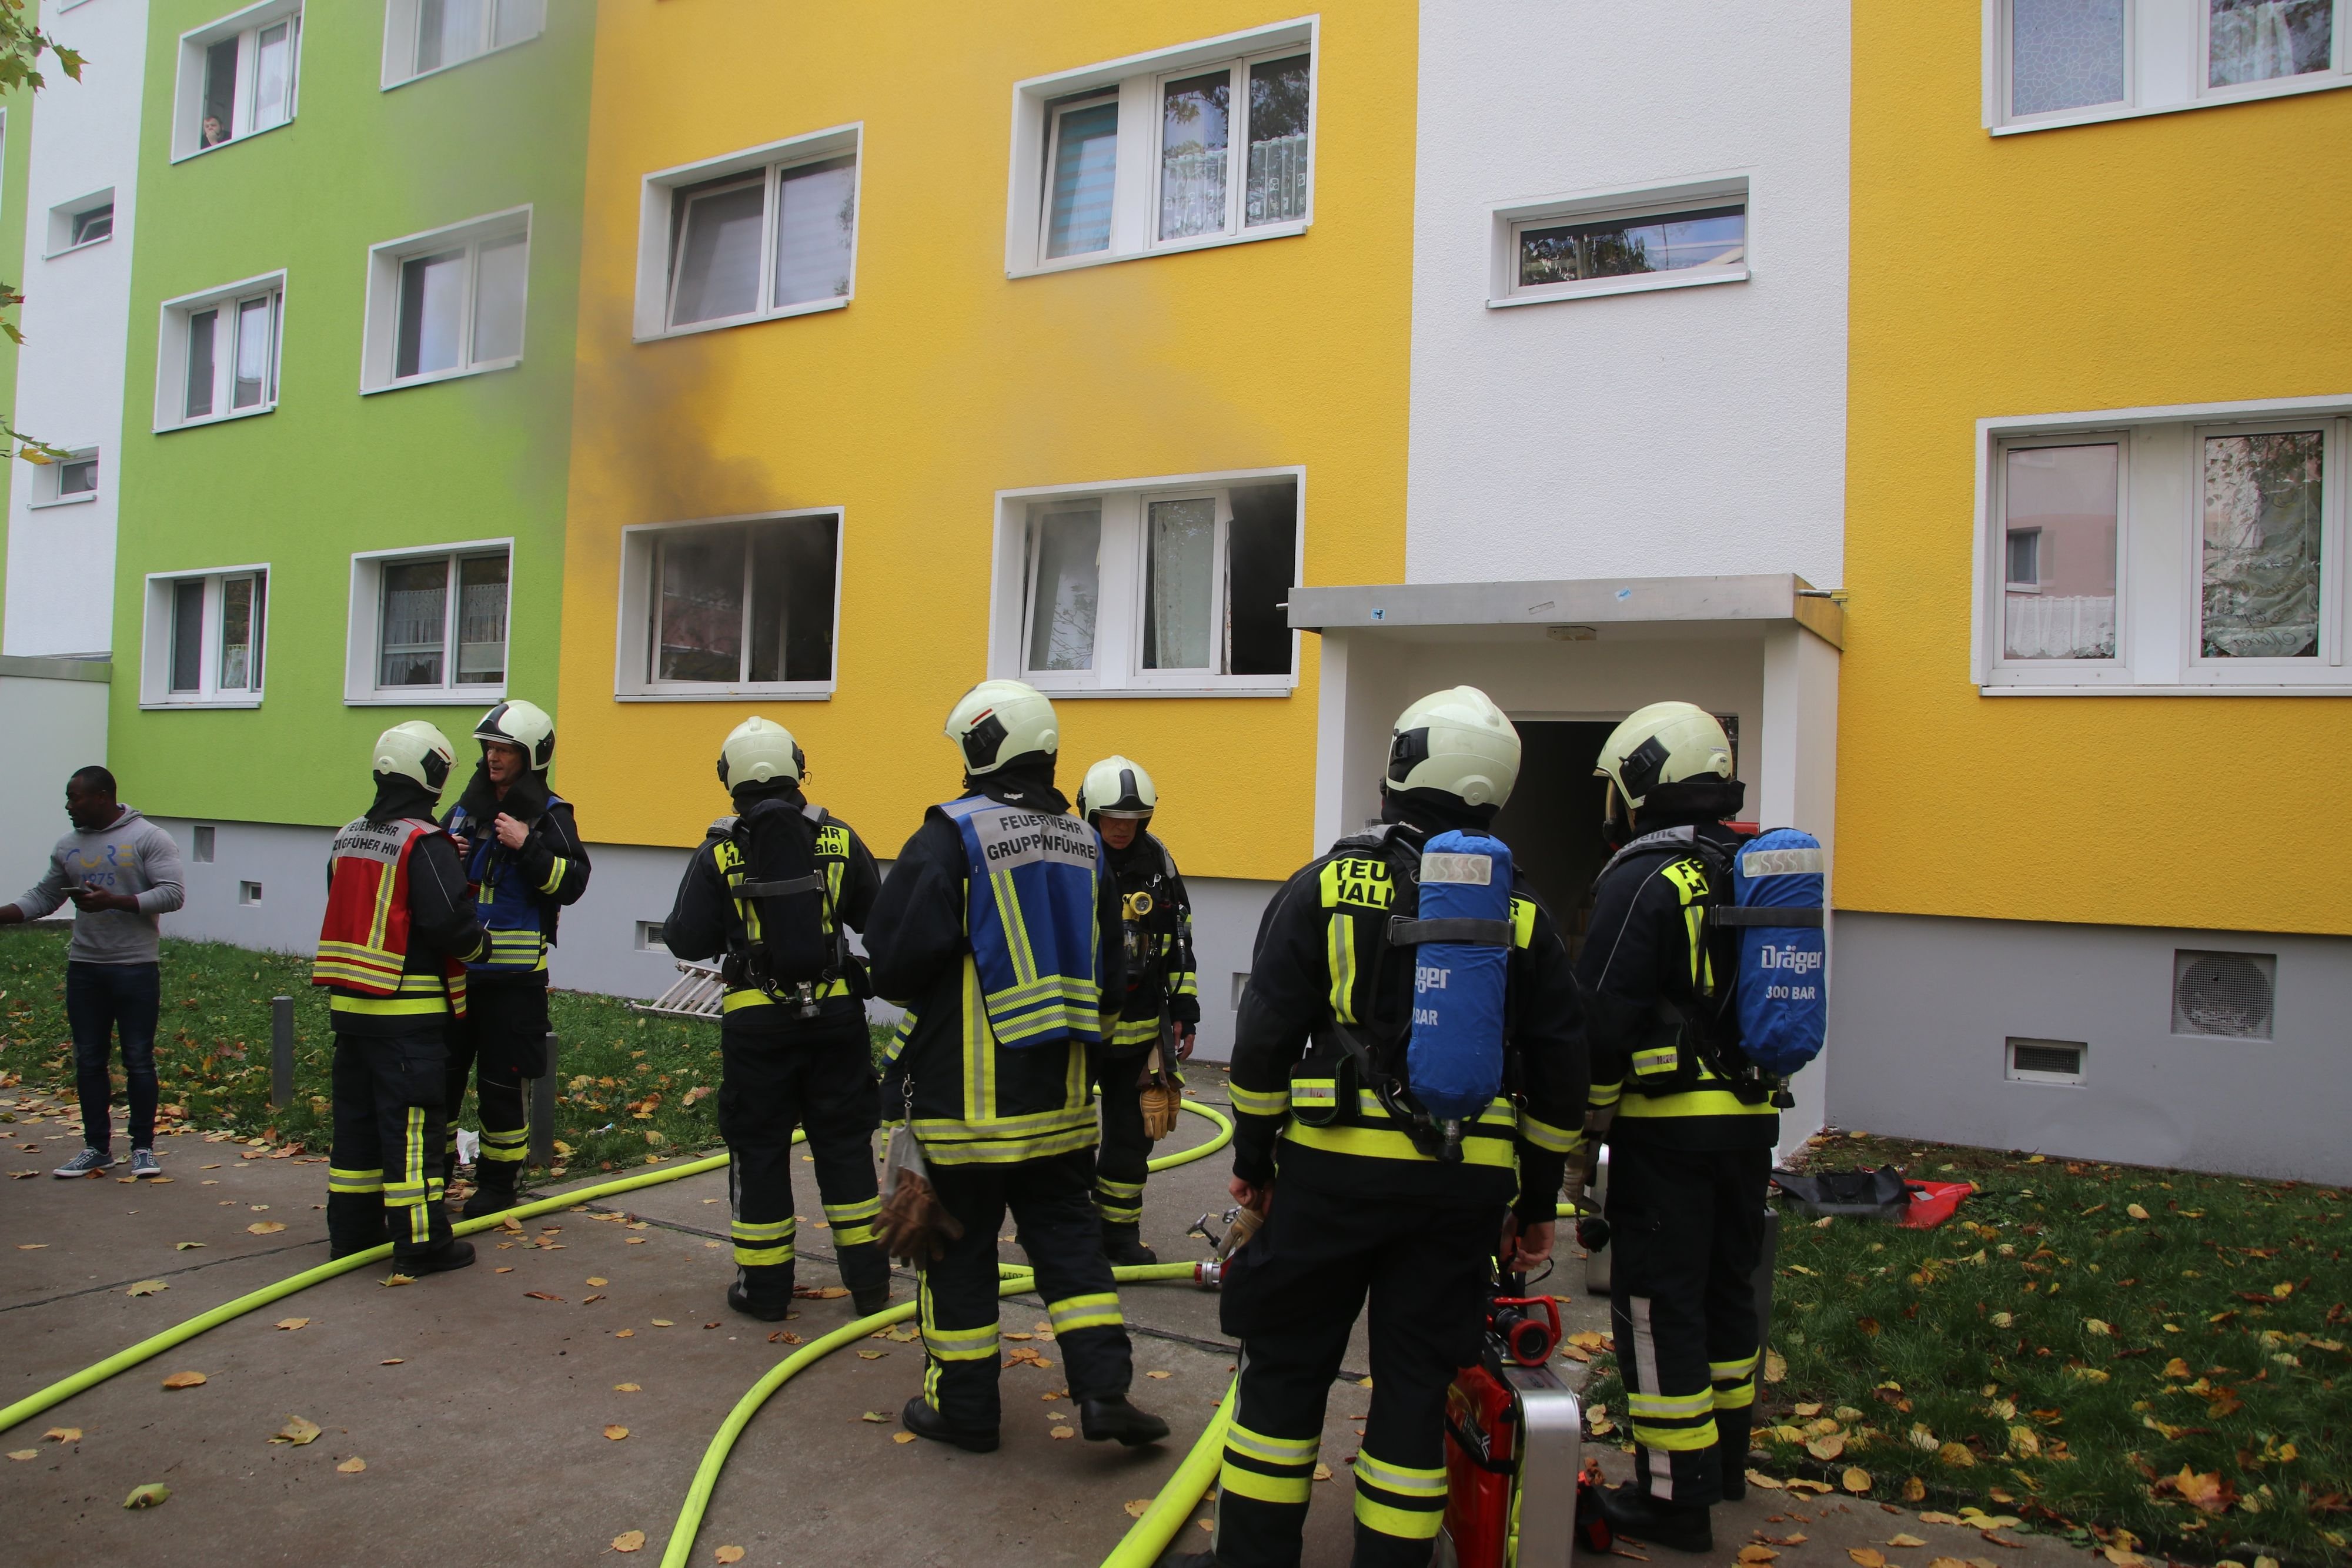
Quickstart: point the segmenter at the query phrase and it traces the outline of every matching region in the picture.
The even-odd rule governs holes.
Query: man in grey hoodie
[[[66,787],[66,809],[75,830],[58,841],[46,875],[13,905],[0,906],[0,926],[43,918],[70,898],[78,910],[68,955],[66,993],[86,1147],[52,1174],[62,1178],[83,1176],[112,1166],[110,1115],[111,1038],[119,1029],[130,1103],[131,1162],[134,1177],[152,1177],[163,1173],[152,1149],[159,1092],[152,1052],[160,1007],[159,918],[185,902],[180,850],[168,834],[118,800],[116,779],[105,767],[89,766],[75,771]]]

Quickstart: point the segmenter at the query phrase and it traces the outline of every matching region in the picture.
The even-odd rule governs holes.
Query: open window
[[[382,85],[385,89],[537,38],[544,32],[548,0],[387,0]]]
[[[349,703],[494,702],[504,695],[508,653],[510,544],[506,540],[427,549],[354,556],[345,700]]]
[[[262,700],[268,568],[254,564],[201,573],[156,573],[147,577],[145,648],[142,674],[142,706],[255,706]]]
[[[1023,81],[1015,91],[1013,186],[1009,198],[1008,270],[1015,274],[1302,232],[1310,221],[1316,25],[1304,20]]]
[[[1057,694],[1181,695],[1285,693],[1296,687],[1297,639],[1287,624],[1287,601],[1300,551],[1300,480],[1295,471],[1008,495],[1000,497],[996,634],[992,668]]]
[[[98,244],[113,237],[116,202],[114,191],[111,187],[53,207],[49,213],[47,255],[54,256]]]
[[[531,211],[526,206],[380,245],[371,250],[362,388],[371,392],[513,367],[523,356]]]
[[[852,124],[647,175],[644,184],[635,337],[646,339],[839,308],[854,298],[861,128]]]
[[[190,157],[290,122],[296,114],[302,16],[301,0],[267,0],[182,36],[173,140],[174,160]]]
[[[70,451],[64,458],[41,464],[34,468],[27,506],[39,507],[96,501],[100,491],[100,455],[96,447]]]
[[[169,301],[163,305],[154,428],[158,431],[270,412],[277,403],[283,321],[285,275],[274,274]]]
[[[629,528],[625,532],[622,619],[616,695],[633,700],[713,700],[744,695],[821,699],[834,692],[842,515],[829,509]]]

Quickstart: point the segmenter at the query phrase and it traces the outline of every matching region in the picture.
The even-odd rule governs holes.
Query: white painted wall
[[[1842,583],[1849,102],[1847,0],[1657,0],[1633,8],[1610,0],[1424,0],[1421,13],[1406,580],[1437,581],[1793,571],[1822,587]],[[1750,281],[1489,309],[1492,208],[1602,189],[1680,183],[1723,173],[1749,178]]]
[[[52,70],[31,112],[10,120],[8,135],[31,134],[25,253],[16,276],[22,278],[24,333],[13,407],[16,427],[62,448],[100,450],[100,486],[95,501],[48,507],[30,506],[35,479],[26,465],[10,464],[5,611],[0,624],[0,653],[34,656],[106,655],[111,649],[117,506],[116,470],[123,426],[125,361],[148,5],[145,0],[89,0],[68,6],[46,0],[41,25],[59,43],[82,52],[90,62],[79,84]],[[51,209],[110,186],[115,193],[113,238],[52,256]]]
[[[53,664],[0,660],[0,734],[16,738],[0,747],[0,903],[10,902],[32,886],[45,872],[50,849],[70,828],[62,808],[65,785],[75,768],[106,761],[108,685],[102,666],[72,665],[70,678]]]

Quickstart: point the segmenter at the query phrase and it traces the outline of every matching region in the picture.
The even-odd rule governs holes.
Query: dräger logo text
[[[1784,969],[1802,974],[1822,967],[1825,957],[1824,952],[1805,950],[1793,946],[1778,947],[1766,946],[1759,950],[1759,967],[1767,969]]]

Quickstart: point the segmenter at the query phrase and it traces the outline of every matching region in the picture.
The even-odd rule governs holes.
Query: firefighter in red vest
[[[465,1013],[466,962],[482,958],[489,947],[451,839],[432,819],[455,755],[446,738],[430,723],[410,720],[383,732],[373,747],[374,800],[365,814],[340,831],[332,845],[327,909],[311,979],[329,989],[335,1043],[332,1069],[333,1129],[328,1211],[331,1254],[337,1259],[391,1240],[396,1270],[412,1277],[464,1267],[475,1260],[472,1244],[453,1239],[443,1207],[442,1151],[448,1030]]]

